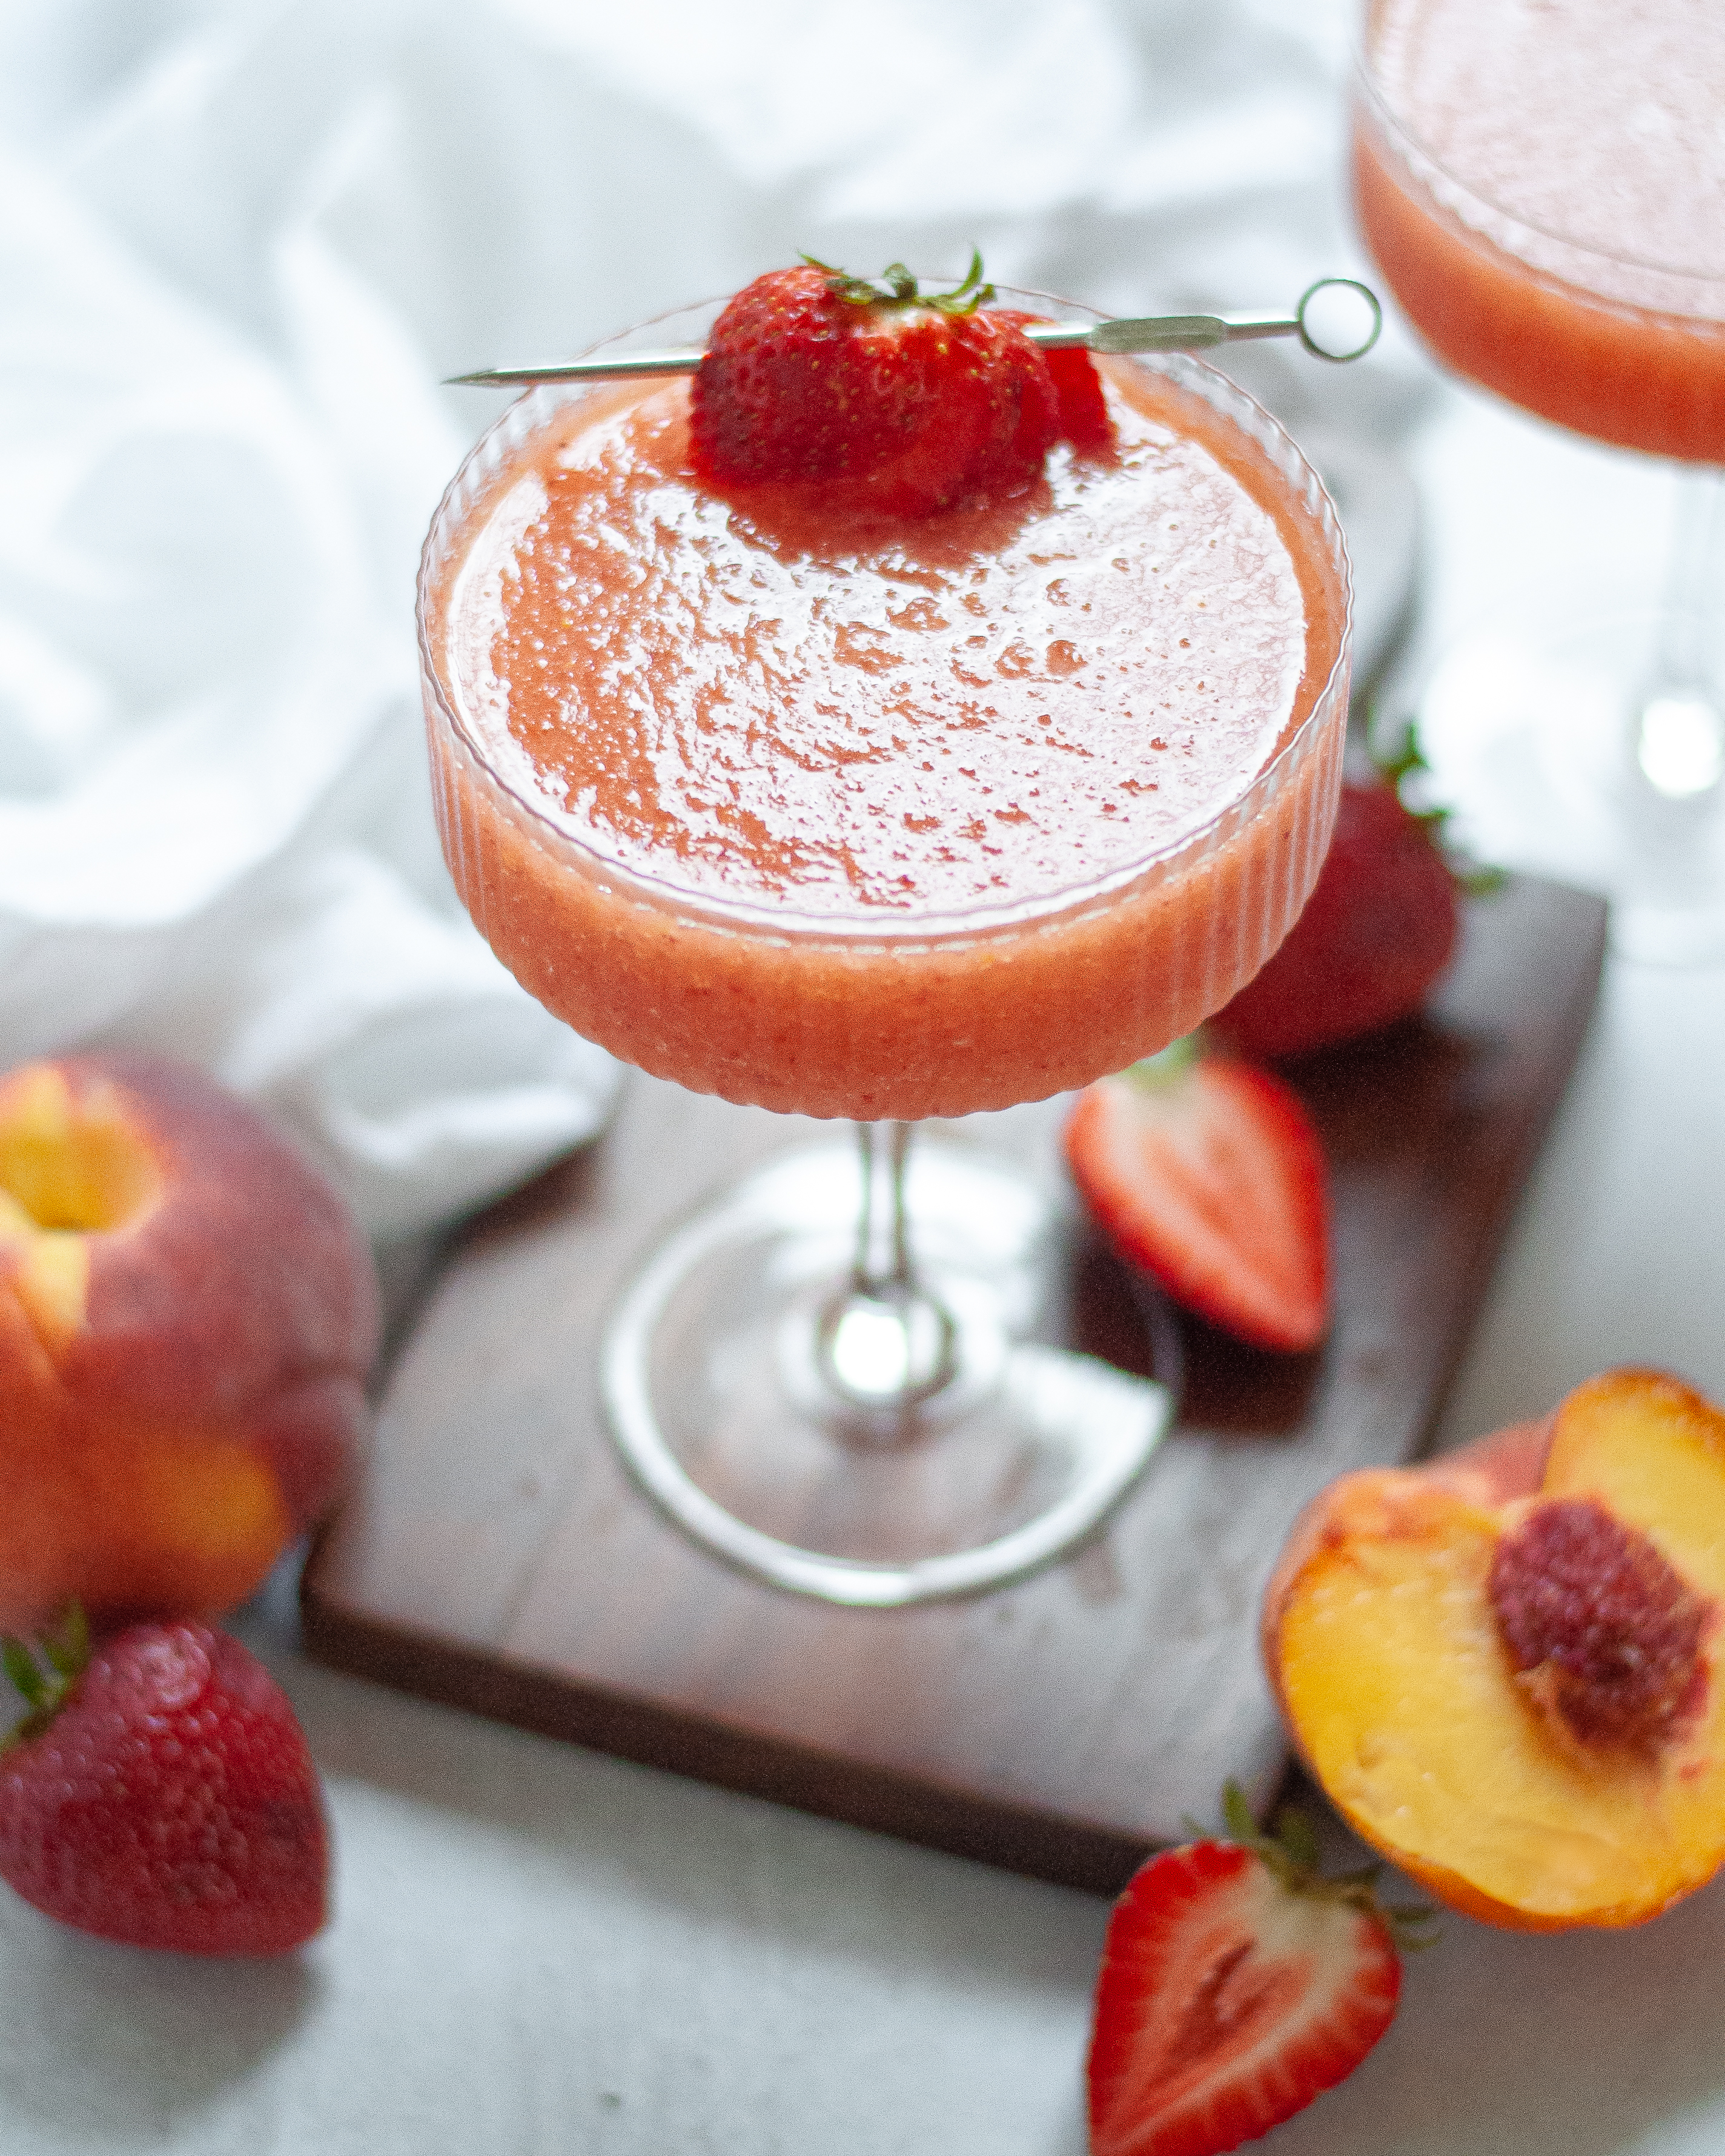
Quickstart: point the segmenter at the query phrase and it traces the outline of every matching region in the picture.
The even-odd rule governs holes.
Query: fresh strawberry
[[[1088,352],[1076,347],[1048,351],[1045,354],[1058,398],[1058,434],[1083,455],[1104,456],[1115,447],[1115,432],[1096,368]],[[997,310],[996,319],[1024,326],[1045,318],[1018,310]]]
[[[1070,1113],[1065,1139],[1068,1164],[1090,1207],[1123,1257],[1153,1275],[1175,1300],[1253,1345],[1291,1351],[1313,1348],[1328,1330],[1330,1295],[1326,1168],[1320,1142],[1301,1103],[1281,1081],[1263,1069],[1204,1051],[1195,1036],[1084,1091]]]
[[[1383,1909],[1373,1893],[1370,1871],[1328,1881],[1320,1875],[1314,1835],[1299,1814],[1284,1814],[1275,1838],[1257,1834],[1240,1790],[1230,1784],[1224,1803],[1231,1840],[1199,1840],[1157,1856],[1137,1873],[1112,1912],[1098,1980],[1088,2067],[1091,2156],[1217,2156],[1269,2131],[1350,2074],[1387,2030],[1396,2011],[1402,1978],[1397,1946],[1422,1944],[1426,1911]]]
[[[692,388],[691,453],[697,475],[716,488],[816,480],[860,506],[909,516],[1022,490],[1037,480],[1060,425],[1060,398],[1047,361],[1014,321],[981,309],[993,289],[980,282],[981,260],[973,257],[969,275],[953,292],[925,296],[903,265],[893,264],[880,282],[859,280],[814,262],[758,277],[731,300],[716,322]]]
[[[1442,814],[1414,814],[1401,801],[1398,780],[1421,763],[1412,739],[1377,782],[1344,783],[1331,849],[1308,903],[1279,951],[1212,1022],[1219,1034],[1245,1055],[1291,1056],[1382,1028],[1420,1009],[1452,955],[1460,925],[1458,882],[1439,844]]]
[[[280,1686],[239,1644],[193,1621],[139,1622],[91,1650],[78,1616],[44,1644],[48,1668],[17,1639],[5,1641],[4,1665],[32,1710],[0,1750],[0,1876],[39,1909],[70,1926],[129,1944],[211,1955],[268,1955],[297,1947],[321,1928],[326,1912],[327,1838],[317,1777],[301,1731]]]

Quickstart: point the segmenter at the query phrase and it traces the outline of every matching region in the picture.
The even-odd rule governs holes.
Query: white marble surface
[[[459,1717],[277,1657],[328,1777],[340,1851],[339,1913],[327,1936],[295,1960],[227,1967],[141,1956],[59,1931],[16,1902],[0,1903],[0,2112],[8,2156],[158,2151],[184,2156],[532,2156],[562,2151],[639,2156],[1081,2156],[1080,2072],[1104,1905]],[[1712,2156],[1725,2138],[1725,1893],[1712,1889],[1640,1932],[1544,1939],[1506,1935],[1451,1918],[1437,1948],[1410,1963],[1400,2019],[1355,2077],[1263,2144],[1286,2156]]]

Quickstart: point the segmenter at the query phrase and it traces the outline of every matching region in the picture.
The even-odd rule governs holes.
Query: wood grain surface
[[[833,1609],[749,1581],[685,1540],[628,1481],[600,1424],[594,1344],[610,1301],[669,1219],[814,1126],[711,1101],[635,1075],[606,1138],[479,1219],[458,1240],[389,1371],[365,1477],[308,1564],[302,1595],[307,1647],[331,1664],[529,1727],[1023,1871],[1109,1892],[1189,1814],[1208,1818],[1229,1775],[1265,1801],[1284,1768],[1284,1743],[1256,1657],[1256,1602],[1285,1532],[1306,1499],[1338,1472],[1413,1457],[1429,1442],[1513,1208],[1581,1043],[1598,985],[1605,915],[1599,901],[1522,877],[1471,909],[1461,954],[1426,1020],[1290,1068],[1322,1131],[1332,1168],[1338,1317],[1329,1343],[1310,1358],[1253,1353],[1194,1322],[1183,1326],[1186,1386],[1179,1423],[1127,1502],[1074,1558],[1019,1585],[971,1601],[886,1612]],[[1130,1282],[1075,1221],[1071,1344],[1146,1372],[1150,1346]],[[948,1125],[1055,1179],[1061,1102]]]

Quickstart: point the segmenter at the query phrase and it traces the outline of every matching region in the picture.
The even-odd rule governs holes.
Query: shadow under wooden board
[[[1289,1068],[1322,1130],[1332,1164],[1338,1312],[1331,1341],[1309,1359],[1252,1353],[1194,1323],[1185,1327],[1187,1386],[1179,1423],[1119,1510],[1075,1557],[1019,1584],[975,1599],[891,1611],[835,1609],[750,1581],[682,1538],[627,1478],[600,1424],[594,1345],[615,1293],[669,1220],[742,1168],[823,1127],[732,1107],[636,1075],[604,1140],[476,1221],[459,1239],[391,1369],[366,1475],[306,1569],[305,1643],[325,1662],[526,1727],[1030,1874],[1105,1892],[1117,1890],[1151,1845],[1179,1836],[1183,1815],[1210,1816],[1227,1776],[1266,1800],[1286,1763],[1282,1737],[1256,1657],[1257,1600],[1288,1525],[1311,1494],[1340,1471],[1408,1459],[1428,1444],[1518,1194],[1574,1063],[1597,991],[1604,907],[1565,888],[1520,877],[1471,909],[1462,952],[1426,1020]],[[1071,1344],[1145,1371],[1147,1345],[1125,1276],[1074,1219]],[[1057,1178],[1060,1102],[948,1126]]]

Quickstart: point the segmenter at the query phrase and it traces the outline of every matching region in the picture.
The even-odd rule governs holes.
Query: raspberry
[[[1500,1635],[1518,1673],[1538,1673],[1569,1732],[1584,1743],[1654,1749],[1678,1730],[1697,1703],[1705,1678],[1699,1650],[1711,1611],[1645,1535],[1615,1518],[1593,1499],[1568,1499],[1541,1504],[1498,1543],[1490,1573],[1489,1595]]]

